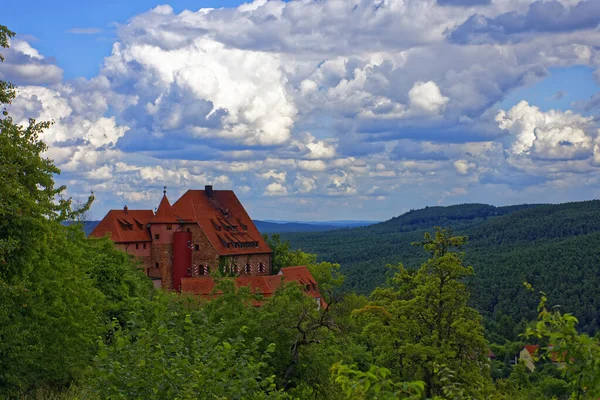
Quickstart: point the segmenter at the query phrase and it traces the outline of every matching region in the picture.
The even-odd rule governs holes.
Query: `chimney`
[[[205,192],[208,197],[211,198],[213,197],[213,186],[211,185],[205,185]]]
[[[123,209],[126,214],[128,213],[128,208],[126,204]]]

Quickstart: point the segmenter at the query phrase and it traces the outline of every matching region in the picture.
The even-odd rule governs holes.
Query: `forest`
[[[600,286],[600,276],[597,262],[600,257],[600,200],[551,205],[529,205],[498,207],[480,204],[467,204],[444,207],[429,207],[419,210],[414,210],[385,222],[367,227],[324,232],[302,233],[281,233],[280,238],[291,243],[292,248],[318,254],[320,260],[334,260],[341,265],[341,271],[346,278],[342,289],[367,294],[386,281],[386,265],[401,262],[409,269],[417,269],[427,257],[411,244],[437,225],[451,230],[454,234],[468,236],[465,261],[474,267],[475,275],[465,279],[472,295],[470,304],[489,319],[499,320],[507,316],[516,323],[534,318],[536,302],[521,285],[525,281],[529,282],[537,289],[545,292],[554,302],[578,317],[581,329],[591,335],[598,330],[600,304],[596,288]]]
[[[487,282],[481,264],[491,271],[500,263],[486,258],[505,254],[523,265],[537,257],[551,264],[558,255],[550,251],[553,244],[594,247],[593,205],[518,207],[514,209],[494,209],[487,206],[469,206],[446,212],[444,226],[457,219],[455,231],[439,228],[428,229],[436,210],[409,213],[412,230],[372,236],[370,254],[379,254],[361,279],[374,282],[356,293],[348,288],[358,287],[359,274],[336,263],[345,260],[341,246],[352,240],[350,230],[339,232],[331,251],[317,254],[294,249],[295,245],[276,236],[268,237],[276,267],[307,265],[329,305],[319,309],[296,283],[285,284],[268,300],[235,287],[229,279],[216,277],[221,296],[208,302],[198,297],[156,290],[133,258],[115,248],[109,238],[87,239],[79,222],[95,198],[76,207],[54,180],[60,170],[44,154],[43,134],[51,122],[30,120],[27,126],[16,125],[5,109],[0,118],[0,247],[0,399],[569,399],[597,399],[600,395],[600,346],[598,338],[584,332],[569,302],[558,308],[542,274],[564,284],[563,290],[585,293],[583,285],[568,271],[541,270],[510,278],[518,282],[495,287],[487,296],[511,289],[520,295],[517,308],[513,298],[489,298],[490,305],[504,304],[505,312],[486,319],[474,304],[486,294],[472,282]],[[538,344],[533,373],[521,362],[511,362],[525,344]],[[16,95],[14,86],[0,80],[0,104],[9,104]],[[597,274],[583,261],[592,254],[580,249],[583,276],[592,283]],[[6,48],[13,33],[0,24],[0,46]],[[469,240],[463,233],[469,223],[476,227]],[[523,222],[534,219],[540,230]],[[503,253],[493,253],[491,243],[502,249]],[[564,218],[564,226],[553,226],[559,218]],[[390,257],[381,251],[394,247]],[[262,300],[262,307],[254,307],[256,298]],[[385,224],[370,229],[387,229]]]

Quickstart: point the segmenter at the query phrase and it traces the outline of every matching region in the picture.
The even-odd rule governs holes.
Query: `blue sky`
[[[15,120],[25,123],[29,117],[56,121],[43,139],[49,144],[48,154],[63,171],[58,180],[68,186],[69,195],[80,201],[92,189],[97,197],[91,216],[101,218],[110,207],[155,208],[165,184],[173,201],[186,190],[206,185],[235,190],[254,218],[292,220],[387,219],[413,208],[471,202],[495,204],[574,201],[600,197],[600,140],[598,136],[600,61],[600,2],[569,0],[549,2],[491,0],[470,6],[465,1],[407,0],[299,0],[288,2],[259,0],[249,3],[229,1],[174,1],[166,4],[149,1],[10,1],[3,3],[0,22],[18,33],[0,66],[0,78],[19,84],[20,94],[9,110]]]

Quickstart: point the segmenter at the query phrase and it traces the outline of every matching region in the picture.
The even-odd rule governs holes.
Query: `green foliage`
[[[388,287],[376,289],[371,296],[371,302],[361,310],[353,311],[357,322],[362,329],[361,336],[371,350],[376,364],[389,369],[403,381],[425,381],[428,395],[443,395],[445,390],[451,390],[443,374],[454,376],[451,381],[464,389],[466,395],[479,397],[489,389],[491,382],[486,358],[488,346],[483,334],[481,319],[477,311],[467,306],[468,293],[462,280],[473,273],[472,268],[464,265],[462,255],[452,251],[465,243],[466,238],[453,236],[448,232],[438,228],[434,237],[426,233],[424,242],[417,243],[432,255],[418,271],[410,272],[401,265],[393,268],[397,271],[389,281]]]
[[[554,205],[536,205],[503,207],[469,204],[446,207],[430,207],[410,212],[382,223],[366,227],[323,232],[280,234],[281,240],[289,241],[292,249],[300,248],[309,253],[317,253],[320,260],[334,260],[342,265],[340,271],[345,277],[342,290],[367,294],[386,281],[386,264],[397,265],[400,261],[409,270],[417,269],[427,258],[425,254],[409,244],[421,239],[426,231],[436,226],[450,227],[457,235],[469,235],[468,253],[465,258],[477,274],[465,280],[472,296],[470,304],[484,316],[498,322],[501,315],[512,318],[511,341],[522,330],[522,321],[536,319],[536,302],[522,287],[521,283],[526,279],[578,317],[580,330],[592,335],[598,327],[600,308],[596,293],[600,283],[600,277],[597,273],[597,261],[600,256],[600,200]],[[492,340],[502,343],[501,332]],[[494,324],[503,331],[503,325]]]
[[[11,83],[0,80],[0,104],[9,104],[13,100],[15,96],[15,92],[14,87]],[[4,25],[0,25],[0,47],[5,48],[9,48],[9,39],[15,35],[15,33],[11,31]],[[0,54],[0,62],[4,62],[4,58],[2,54]],[[3,115],[6,115],[6,111],[3,109]]]
[[[271,355],[276,347],[272,344],[263,345],[259,336],[246,340],[247,327],[241,326],[236,335],[223,339],[224,327],[228,322],[224,320],[218,323],[209,322],[203,309],[185,310],[181,303],[160,297],[156,303],[155,318],[149,326],[138,329],[122,329],[117,323],[113,324],[113,343],[108,345],[99,340],[99,351],[87,381],[89,391],[101,398],[122,399],[196,399],[200,398],[229,399],[279,399],[290,398],[276,388],[273,375],[266,372]]]
[[[368,372],[363,372],[352,367],[339,363],[332,365],[331,371],[336,383],[340,385],[347,398],[352,399],[394,400],[394,399],[415,400],[424,398],[425,392],[425,385],[423,381],[407,382],[394,382],[391,378],[391,373],[388,369],[372,365]]]
[[[543,349],[543,357],[559,364],[561,375],[569,384],[572,399],[596,399],[600,397],[600,341],[585,334],[581,334],[576,330],[577,320],[572,314],[562,313],[557,309],[549,310],[546,305],[547,299],[543,292],[538,308],[539,314],[537,324],[525,332],[525,336],[544,340],[547,344]],[[546,382],[547,386],[555,384],[557,382]],[[527,283],[528,288],[532,287]]]
[[[267,235],[263,235],[265,240],[273,251],[273,272],[278,272],[281,268],[293,266],[306,266],[319,285],[319,289],[327,299],[331,298],[328,295],[343,284],[345,278],[339,273],[340,265],[333,263],[324,261],[318,262],[316,254],[312,254],[306,253],[299,249],[292,250],[288,241],[282,242],[279,234],[275,234],[270,237]]]
[[[42,387],[65,387],[80,377],[91,361],[96,351],[97,338],[105,335],[109,319],[140,308],[137,296],[148,297],[152,293],[147,280],[137,273],[132,262],[107,241],[88,241],[78,226],[65,227],[60,222],[75,219],[90,207],[93,196],[77,210],[72,209],[71,199],[63,198],[65,186],[55,187],[54,176],[60,172],[50,159],[43,157],[47,147],[39,138],[50,123],[30,121],[27,127],[14,124],[11,117],[0,119],[0,247],[0,398],[9,398]],[[8,103],[14,95],[10,84],[0,82],[0,103]],[[7,47],[9,38],[13,35],[6,27],[0,25],[0,46]]]

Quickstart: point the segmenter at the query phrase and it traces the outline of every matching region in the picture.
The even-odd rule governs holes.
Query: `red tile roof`
[[[117,243],[148,242],[152,240],[149,232],[147,226],[154,216],[153,210],[110,210],[104,218],[95,228],[89,236],[99,238],[110,234],[110,239]]]
[[[252,254],[271,253],[272,251],[264,240],[233,191],[227,190],[210,190],[211,196],[204,190],[188,190],[183,196],[172,205],[171,209],[173,214],[183,222],[197,223],[205,233],[213,246],[220,255]]]
[[[310,272],[306,266],[296,266],[290,267],[282,268],[279,273],[285,277],[289,281],[297,281],[305,285],[312,285],[317,283],[312,276]]]
[[[289,282],[296,281],[304,288],[307,295],[314,298],[319,298],[323,308],[326,304],[322,298],[316,283],[309,270],[304,266],[294,267],[282,268],[278,275],[264,276],[241,276],[235,278],[235,285],[237,288],[244,287],[249,287],[250,292],[254,294],[260,294],[266,297],[272,296],[284,280]],[[196,294],[209,299],[221,293],[212,293],[215,287],[215,283],[212,277],[196,277],[194,278],[183,278],[181,285],[182,292]],[[310,285],[310,289],[306,291],[306,285]]]
[[[174,215],[172,211],[172,207],[165,193],[160,203],[156,213],[152,219],[151,223],[177,223],[178,219]]]
[[[528,351],[530,355],[534,355],[537,351],[539,347],[539,345],[527,345],[523,347]]]

